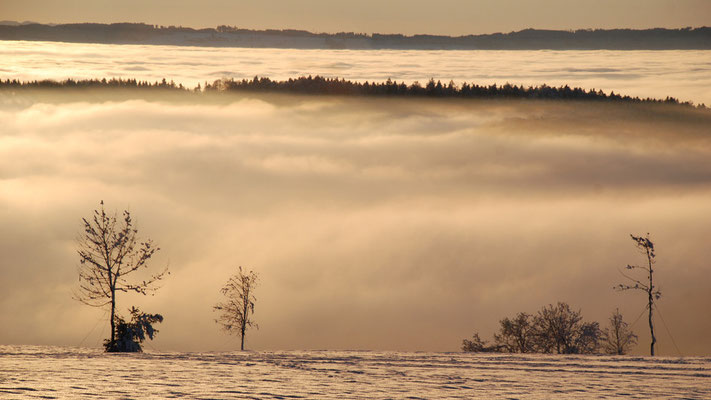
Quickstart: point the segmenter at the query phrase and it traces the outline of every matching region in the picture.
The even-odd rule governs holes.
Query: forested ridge
[[[47,80],[22,81],[15,79],[0,80],[0,89],[9,90],[38,89],[81,89],[102,88],[156,90],[167,90],[204,93],[227,92],[252,92],[323,95],[389,97],[451,98],[474,99],[535,99],[568,100],[611,101],[631,103],[657,103],[674,104],[691,107],[706,108],[706,104],[697,104],[668,96],[664,99],[644,98],[618,94],[613,91],[609,93],[600,90],[566,86],[555,87],[546,85],[532,86],[505,84],[480,85],[467,83],[457,84],[452,81],[446,84],[432,79],[423,85],[418,82],[408,83],[389,80],[382,82],[359,82],[336,78],[329,78],[318,76],[308,76],[279,81],[264,77],[256,77],[242,80],[224,79],[190,88],[165,79],[153,82],[130,79],[113,78],[109,79],[86,79],[82,80],[68,79],[61,81]]]
[[[455,36],[420,34],[413,35],[347,32],[329,33],[317,33],[293,29],[274,29],[256,30],[223,25],[212,28],[197,29],[179,26],[163,26],[140,23],[115,23],[111,24],[79,23],[50,25],[34,23],[19,23],[4,21],[0,26],[0,40],[58,41],[63,42],[124,44],[153,44],[224,47],[291,48],[350,49],[379,49],[470,50],[533,50],[538,49],[575,50],[630,50],[711,49],[711,28],[707,27],[671,29],[659,28],[638,30],[630,29],[600,29],[554,30],[528,29],[507,33]]]

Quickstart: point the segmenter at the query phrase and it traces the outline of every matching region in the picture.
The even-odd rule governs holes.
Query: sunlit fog
[[[431,78],[447,83],[452,80],[456,83],[541,85],[581,87],[585,89],[600,89],[632,96],[662,98],[672,96],[684,101],[711,104],[711,51],[555,51],[551,50],[529,51],[463,51],[387,50],[369,51],[347,50],[309,50],[118,45],[43,42],[0,41],[0,79],[33,80],[37,79],[130,78],[153,81],[165,78],[190,87],[223,78],[250,79],[257,75],[274,79],[285,79],[311,75],[344,78],[359,81],[384,81],[390,78],[398,81],[426,83]]]
[[[657,308],[666,325],[659,324],[659,353],[677,354],[668,336],[671,332],[682,353],[708,354],[710,321],[703,316],[711,299],[708,283],[711,228],[711,116],[708,111],[679,106],[543,101],[489,101],[200,94],[151,95],[119,100],[110,91],[82,95],[54,92],[5,92],[0,95],[0,250],[3,254],[0,284],[0,338],[1,342],[97,346],[107,333],[105,310],[86,307],[71,298],[77,286],[76,241],[81,231],[81,217],[89,217],[103,199],[109,211],[130,209],[142,237],[153,239],[162,249],[151,262],[157,268],[169,265],[171,274],[154,297],[122,295],[117,308],[123,314],[131,304],[166,316],[159,337],[148,345],[160,350],[233,350],[237,340],[218,331],[212,307],[220,298],[219,288],[239,265],[260,273],[255,316],[260,328],[246,338],[252,349],[365,349],[455,351],[474,330],[489,337],[498,327],[498,319],[558,301],[568,302],[590,320],[604,321],[618,306],[644,341],[645,296],[612,290],[626,264],[644,262],[628,235],[650,233],[657,246],[655,277],[664,295]],[[199,79],[185,71],[184,79]]]

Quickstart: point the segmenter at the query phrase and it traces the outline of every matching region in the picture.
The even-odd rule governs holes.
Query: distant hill
[[[672,29],[659,28],[640,30],[627,29],[562,31],[529,29],[516,32],[460,36],[417,35],[341,33],[313,33],[301,30],[251,30],[228,26],[200,29],[170,26],[166,27],[137,23],[96,24],[90,23],[49,25],[33,23],[16,23],[4,20],[0,25],[0,40],[17,40],[120,44],[146,44],[223,47],[330,49],[419,49],[426,50],[453,49],[531,50],[542,49],[565,50],[656,50],[679,49],[711,49],[711,27]]]
[[[22,21],[22,22],[6,20],[2,20],[1,22],[0,20],[0,25],[7,25],[14,26],[32,24],[38,24],[37,22],[29,21]],[[57,25],[55,24],[48,24],[51,25]]]

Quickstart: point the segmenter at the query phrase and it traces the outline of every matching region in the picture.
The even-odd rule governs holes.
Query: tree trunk
[[[244,300],[243,307],[243,318],[241,322],[241,349],[243,352],[244,348],[244,343],[246,328],[247,323],[248,319],[248,298],[247,296],[245,301]],[[248,297],[248,292],[247,290],[247,295]]]
[[[245,319],[242,321],[241,328],[241,349],[243,352],[244,348],[244,344],[246,328],[246,315],[244,314],[242,315],[245,315]],[[245,312],[246,314],[246,309]]]
[[[115,311],[115,291],[112,290],[111,295],[111,313],[110,317],[111,335],[111,343],[114,343],[115,339],[115,317],[114,319]]]
[[[652,260],[649,248],[647,248],[648,263],[649,271],[648,301],[649,315],[649,324],[651,337],[651,341],[650,350],[651,356],[655,355],[654,347],[656,340],[654,333],[653,320],[653,305],[654,301],[653,288],[653,277]]]
[[[650,289],[649,296],[649,302],[648,306],[649,308],[649,324],[651,337],[651,341],[650,350],[651,356],[655,355],[654,345],[655,347],[656,339],[654,333],[653,320],[652,318],[653,297]]]

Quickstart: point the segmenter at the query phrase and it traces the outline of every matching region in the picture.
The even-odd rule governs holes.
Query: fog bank
[[[93,346],[108,334],[103,311],[86,307],[70,298],[77,281],[75,243],[81,223],[103,198],[109,209],[130,209],[142,235],[156,241],[162,249],[153,262],[156,269],[168,264],[172,273],[154,297],[119,296],[120,312],[132,305],[166,316],[157,339],[147,346],[163,350],[233,350],[237,342],[219,332],[211,308],[220,299],[219,288],[239,265],[260,273],[255,317],[261,329],[247,333],[247,346],[253,349],[364,349],[457,351],[462,339],[477,331],[489,337],[500,319],[520,311],[534,312],[546,304],[564,300],[601,324],[617,306],[632,324],[646,306],[643,294],[613,292],[612,286],[621,281],[620,267],[642,261],[628,235],[650,232],[659,250],[656,277],[664,296],[658,306],[682,354],[711,355],[708,279],[711,229],[711,114],[706,110],[662,106],[520,101],[505,102],[233,96],[224,101],[135,99],[91,102],[2,94],[0,113],[0,274],[0,343],[59,344]],[[678,354],[659,320],[660,353]],[[643,318],[634,325],[644,353],[647,346]]]
[[[154,81],[165,78],[190,87],[223,78],[250,79],[256,75],[278,80],[314,75],[358,81],[385,81],[389,79],[410,83],[417,81],[424,84],[432,78],[447,83],[451,80],[458,84],[465,82],[485,85],[510,83],[515,85],[536,86],[540,85],[582,87],[638,97],[665,98],[670,95],[683,101],[711,104],[711,50],[682,51],[489,51],[361,50],[309,50],[193,47],[144,45],[114,45],[16,41],[0,41],[0,79],[36,80],[41,79],[133,78]]]

